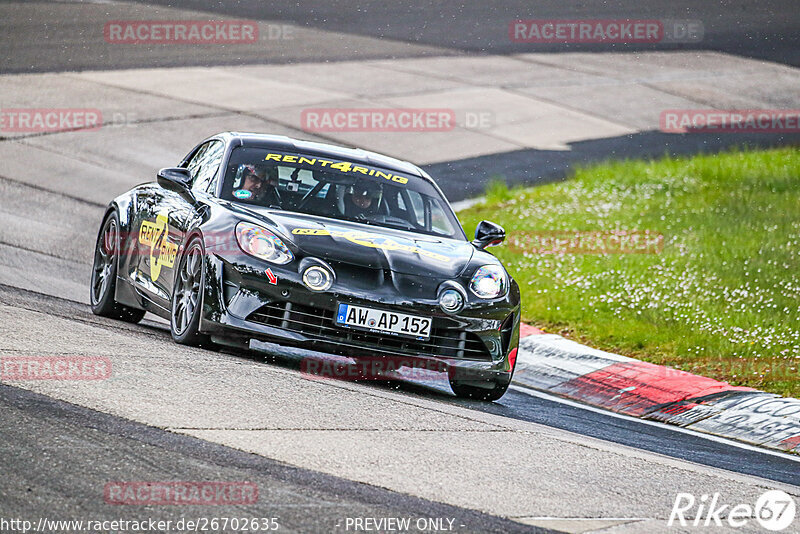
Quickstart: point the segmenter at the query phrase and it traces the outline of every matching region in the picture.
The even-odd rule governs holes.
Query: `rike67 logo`
[[[668,520],[668,526],[722,527],[726,526],[736,528],[743,527],[755,518],[762,528],[771,531],[782,531],[791,525],[795,518],[796,512],[796,504],[794,498],[785,492],[778,490],[770,490],[761,495],[757,500],[754,506],[747,503],[742,503],[734,505],[721,503],[720,493],[715,493],[711,495],[704,494],[697,500],[694,495],[687,493],[678,493]]]

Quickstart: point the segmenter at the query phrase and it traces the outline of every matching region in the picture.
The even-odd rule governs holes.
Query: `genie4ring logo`
[[[719,526],[742,527],[755,518],[762,528],[771,531],[781,531],[791,525],[795,518],[796,512],[796,504],[791,495],[779,490],[770,490],[761,495],[757,500],[754,506],[746,503],[737,504],[733,506],[720,503],[720,492],[712,495],[704,494],[697,500],[694,495],[687,493],[678,493],[668,520],[667,525],[672,527],[676,522],[682,527],[692,526],[699,527]]]

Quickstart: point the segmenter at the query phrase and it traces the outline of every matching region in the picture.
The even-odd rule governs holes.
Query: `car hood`
[[[312,216],[267,210],[249,210],[257,213],[261,219],[273,226],[299,250],[299,255],[305,257],[315,257],[328,261],[349,263],[365,267],[387,269],[400,273],[438,278],[454,278],[463,272],[475,252],[475,248],[467,241],[429,236],[416,233]]]

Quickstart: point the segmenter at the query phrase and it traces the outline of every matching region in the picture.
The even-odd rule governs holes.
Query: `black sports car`
[[[250,348],[255,342],[272,342],[358,358],[400,358],[403,362],[434,363],[446,372],[457,396],[497,400],[505,393],[513,374],[519,337],[520,290],[497,259],[484,248],[501,243],[506,235],[500,226],[483,220],[470,243],[444,196],[431,177],[417,166],[378,154],[274,136],[228,132],[211,137],[194,148],[178,166],[160,170],[156,181],[138,186],[110,202],[98,235],[91,282],[92,312],[136,323],[148,311],[170,320],[173,340],[185,344],[216,343]]]

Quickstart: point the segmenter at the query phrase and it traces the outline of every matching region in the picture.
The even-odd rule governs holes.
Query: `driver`
[[[269,168],[263,165],[256,165],[246,164],[241,166],[241,186],[234,191],[234,196],[239,199],[256,203],[267,206],[281,206],[281,198],[277,189],[278,183],[278,175],[276,166]]]
[[[371,218],[379,213],[379,208],[382,197],[382,185],[378,183],[363,181],[353,184],[350,194],[345,196],[345,211],[344,215],[349,218],[354,218],[358,219]]]

